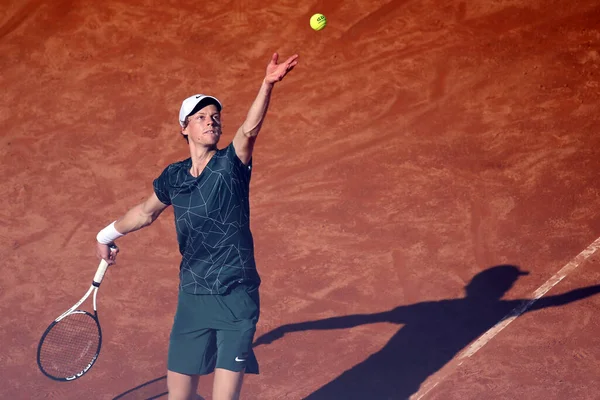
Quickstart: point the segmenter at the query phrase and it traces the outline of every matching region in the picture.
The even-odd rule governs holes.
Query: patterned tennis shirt
[[[245,166],[237,156],[232,143],[225,148],[217,151],[198,177],[193,177],[190,172],[192,164],[191,158],[168,165],[158,178],[153,181],[154,190],[159,200],[165,204],[173,206],[179,248],[182,258],[180,265],[180,289],[190,294],[224,294],[232,284],[243,283],[253,286],[260,286],[260,278],[255,264],[253,239],[249,223],[249,189],[251,174],[251,162]]]

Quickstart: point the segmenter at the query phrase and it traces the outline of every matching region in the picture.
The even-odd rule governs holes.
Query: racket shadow
[[[113,398],[113,400],[149,400],[158,399],[164,396],[166,397],[168,394],[166,380],[166,375],[165,375],[158,378],[151,380],[126,391]]]
[[[111,400],[150,400],[166,398],[168,394],[166,379],[166,374],[160,377],[146,382],[124,392],[116,396]],[[203,400],[205,399],[198,394],[196,400]]]

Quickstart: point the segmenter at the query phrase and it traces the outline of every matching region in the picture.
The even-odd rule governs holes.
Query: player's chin
[[[220,133],[203,133],[199,138],[199,142],[206,144],[217,144],[219,141],[220,137]]]
[[[209,133],[211,134],[207,134],[207,136],[208,140],[213,142],[216,143],[218,142],[221,136],[221,134],[219,133]]]

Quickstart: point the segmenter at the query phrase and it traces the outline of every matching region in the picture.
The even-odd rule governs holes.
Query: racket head
[[[37,362],[41,372],[51,379],[58,381],[70,381],[80,378],[93,366],[97,359],[101,348],[102,340],[102,334],[97,314],[81,310],[75,310],[62,318],[52,322],[43,334],[38,345],[37,354]]]

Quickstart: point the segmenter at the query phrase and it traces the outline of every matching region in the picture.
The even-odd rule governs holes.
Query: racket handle
[[[93,286],[98,287],[99,287],[102,281],[106,271],[108,267],[108,263],[103,259],[102,259],[97,270],[95,275],[93,279]]]
[[[102,259],[99,265],[95,275],[93,279],[93,286],[98,287],[99,287],[102,281],[106,271],[109,265],[108,264],[106,260]],[[116,246],[110,246],[111,248],[111,252],[113,252],[116,250]]]

